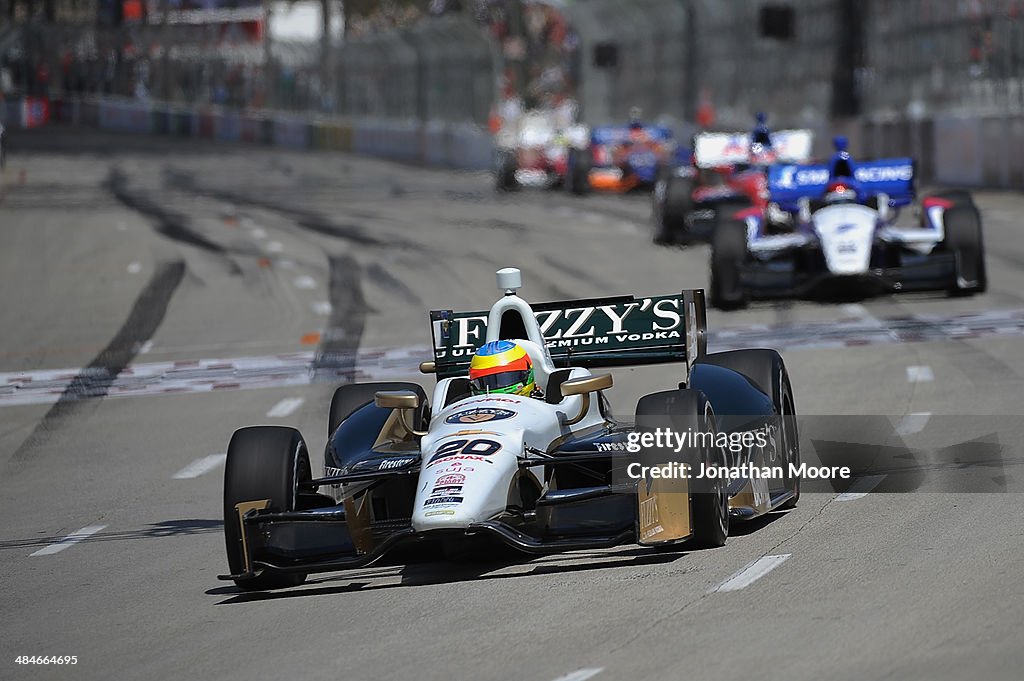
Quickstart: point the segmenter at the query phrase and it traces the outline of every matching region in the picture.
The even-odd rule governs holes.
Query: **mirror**
[[[561,388],[561,392],[563,396],[586,394],[596,391],[610,388],[613,384],[613,378],[611,374],[601,374],[568,380],[562,383]]]
[[[420,408],[420,399],[418,393],[408,390],[398,390],[396,391],[378,391],[375,395],[374,404],[378,407],[395,409],[403,427],[413,435],[422,437],[428,433],[416,429],[409,419],[410,411]]]
[[[383,408],[402,409],[415,409],[419,407],[420,403],[418,394],[412,391],[404,390],[396,391],[380,391],[376,393],[374,402],[376,406]]]
[[[561,384],[561,392],[563,396],[581,395],[582,397],[579,413],[574,417],[564,421],[564,425],[571,426],[581,421],[586,415],[590,408],[590,396],[592,392],[609,388],[613,385],[613,379],[610,373],[567,380]]]

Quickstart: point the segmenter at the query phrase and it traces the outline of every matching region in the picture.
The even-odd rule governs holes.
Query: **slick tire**
[[[569,152],[566,186],[570,194],[581,196],[589,194],[590,190],[589,176],[592,164],[589,150],[584,150],[572,148]]]
[[[718,218],[711,239],[710,288],[710,301],[713,306],[722,310],[730,310],[742,308],[747,304],[747,297],[741,281],[741,270],[747,256],[746,224],[742,220]]]
[[[693,180],[689,178],[675,177],[670,175],[661,180],[655,190],[653,200],[654,244],[665,245],[676,243],[686,243],[690,241],[686,221],[693,209],[692,193],[694,188]]]
[[[659,428],[670,428],[677,432],[715,432],[715,417],[710,403],[704,393],[696,390],[679,389],[646,395],[638,401],[636,413],[636,427],[639,432],[652,431]],[[729,517],[727,481],[717,478],[709,491],[691,491],[692,535],[687,544],[699,548],[712,548],[724,545],[728,537]],[[662,456],[685,456],[693,471],[699,470],[700,464],[718,466],[725,465],[724,451],[717,447],[701,446],[683,450],[680,455],[667,453]]]
[[[973,205],[959,204],[945,211],[943,217],[945,236],[945,249],[954,255],[954,275],[949,285],[948,293],[952,296],[970,296],[987,291],[987,279],[981,221],[979,211]]]
[[[495,164],[495,186],[498,191],[511,191],[517,189],[517,183],[515,177],[515,172],[517,168],[516,158],[513,152],[508,150],[500,150],[496,153]]]
[[[796,507],[800,497],[800,477],[789,477],[789,463],[799,467],[801,459],[794,397],[787,369],[781,355],[773,349],[745,349],[708,354],[698,360],[698,364],[708,364],[730,369],[745,376],[762,392],[771,397],[776,411],[781,417],[777,446],[783,457],[783,465],[787,474],[784,483],[785,488],[794,492],[794,497],[779,508],[786,509]]]
[[[328,437],[330,437],[341,423],[359,408],[374,401],[375,394],[379,391],[386,391],[409,390],[421,394],[421,402],[426,403],[422,387],[417,384],[409,382],[374,382],[343,385],[336,389],[331,401],[328,424]]]
[[[269,500],[269,510],[278,512],[295,510],[300,482],[312,480],[308,452],[301,434],[294,428],[279,426],[254,426],[235,430],[228,447],[224,483],[224,525],[227,556],[231,574],[244,572],[245,567],[240,518],[235,504],[251,501]],[[244,590],[262,590],[295,586],[304,583],[306,573],[282,573],[265,570],[255,577],[234,580],[237,586]]]

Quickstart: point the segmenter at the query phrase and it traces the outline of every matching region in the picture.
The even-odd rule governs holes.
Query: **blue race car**
[[[828,163],[813,165],[783,164],[771,166],[767,179],[773,209],[790,217],[786,220],[770,219],[766,212],[752,209],[719,216],[712,235],[710,299],[713,304],[722,309],[741,307],[751,298],[805,295],[829,289],[844,295],[874,291],[945,290],[951,295],[971,295],[985,291],[987,285],[980,215],[968,192],[949,191],[924,198],[916,224],[896,224],[900,208],[913,204],[916,197],[914,161],[908,157],[859,162],[850,155],[845,137],[835,138],[836,151]]]

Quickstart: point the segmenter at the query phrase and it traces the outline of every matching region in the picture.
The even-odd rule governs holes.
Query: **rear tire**
[[[280,426],[254,426],[235,430],[228,447],[224,483],[224,526],[227,558],[232,575],[244,572],[245,564],[239,515],[235,507],[239,503],[269,499],[269,510],[278,512],[296,510],[296,500],[301,482],[312,480],[309,458],[305,443],[299,431],[293,428]],[[305,581],[306,573],[281,573],[265,570],[255,577],[234,580],[237,586],[244,590],[261,590],[297,586]]]
[[[657,187],[654,196],[654,207],[653,211],[655,232],[654,243],[661,245],[676,243],[686,243],[690,240],[686,222],[693,209],[692,195],[694,184],[692,179],[669,175],[659,182],[664,186]]]
[[[517,188],[517,184],[515,178],[515,172],[517,168],[517,160],[513,151],[509,150],[500,150],[496,152],[495,167],[495,177],[496,189],[499,191],[511,191]]]
[[[747,297],[741,282],[741,270],[747,256],[747,230],[745,222],[738,220],[717,218],[711,240],[710,291],[710,301],[714,307],[724,310],[740,309],[746,305]]]
[[[374,382],[370,383],[347,384],[337,388],[332,398],[329,414],[328,437],[332,435],[339,425],[350,415],[363,406],[374,401],[375,394],[379,391],[386,391],[409,390],[421,394],[421,402],[426,406],[425,393],[420,385],[409,382]]]
[[[783,464],[787,473],[784,486],[794,491],[795,496],[779,508],[788,509],[796,506],[800,496],[800,477],[788,477],[789,463],[799,467],[801,461],[796,417],[795,402],[787,369],[781,356],[776,350],[759,348],[707,354],[697,361],[702,364],[709,364],[730,369],[745,376],[762,392],[771,397],[777,413],[781,416],[778,445],[783,457]]]
[[[658,428],[670,428],[676,432],[717,432],[713,410],[705,394],[697,390],[679,389],[646,395],[639,400],[636,413],[636,427],[638,431],[651,431]],[[687,543],[698,548],[711,548],[723,546],[728,538],[729,518],[727,483],[721,478],[715,478],[713,490],[706,492],[690,492],[691,520],[693,533]],[[700,470],[700,464],[721,466],[725,464],[724,453],[714,446],[688,449],[686,463],[690,464],[693,471]]]
[[[954,296],[970,296],[985,292],[987,288],[987,276],[985,264],[981,221],[979,211],[972,205],[961,204],[946,210],[943,215],[945,238],[944,244],[947,251],[953,254],[955,260],[953,280],[949,283],[949,295]]]

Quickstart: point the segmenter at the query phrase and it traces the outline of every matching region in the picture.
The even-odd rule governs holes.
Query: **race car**
[[[563,128],[558,125],[554,114],[549,112],[533,111],[526,114],[513,125],[499,132],[496,138],[495,164],[494,169],[496,188],[502,192],[522,187],[550,188],[560,186],[564,183],[568,167],[569,149],[574,148],[584,148],[587,143],[587,131],[584,126],[574,125]]]
[[[570,151],[567,180],[567,188],[571,193],[582,195],[594,190],[623,193],[636,189],[650,188],[667,169],[679,163],[679,159],[688,156],[688,152],[677,147],[672,131],[665,127],[645,124],[634,116],[628,125],[595,127],[591,130],[589,149],[574,149]]]
[[[793,217],[792,223],[768,222],[764,213],[755,208],[720,215],[712,236],[710,299],[713,305],[725,309],[743,306],[751,297],[761,298],[822,293],[862,295],[882,291],[944,290],[957,297],[985,292],[987,283],[980,213],[967,191],[946,191],[922,199],[916,224],[898,224],[899,210],[915,202],[914,163],[909,157],[860,162],[851,157],[845,137],[835,138],[836,152],[827,165],[776,165],[769,170],[768,187],[772,200]]]
[[[778,220],[787,219],[772,203],[767,180],[768,169],[775,163],[806,163],[810,158],[814,134],[809,130],[783,130],[769,133],[762,117],[752,133],[701,133],[694,138],[692,162],[679,166],[662,176],[656,184],[653,195],[654,244],[683,244],[709,239],[717,210],[755,207]]]
[[[530,305],[516,293],[522,282],[519,269],[498,271],[499,300],[486,312],[431,311],[435,358],[420,367],[437,378],[429,399],[420,384],[400,382],[351,384],[338,387],[331,403],[323,475],[313,478],[306,442],[296,428],[257,425],[235,431],[228,446],[224,483],[224,525],[229,574],[220,576],[246,590],[292,586],[303,582],[307,574],[364,566],[400,549],[435,551],[432,555],[488,554],[497,545],[529,555],[631,544],[661,548],[721,546],[727,539],[730,524],[798,503],[799,477],[768,479],[750,473],[697,479],[698,470],[800,462],[792,387],[782,358],[774,350],[756,349],[707,354],[704,295],[701,289],[643,299],[629,296]],[[669,384],[638,399],[633,422],[614,417],[605,394],[613,385],[613,376],[590,369],[655,363],[677,369]],[[530,366],[529,392],[492,392],[467,376],[488,347],[519,351],[518,361]],[[703,434],[673,448],[654,437],[667,428],[679,433]],[[694,473],[693,478],[665,474],[682,470]]]

